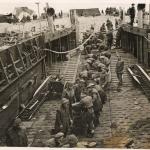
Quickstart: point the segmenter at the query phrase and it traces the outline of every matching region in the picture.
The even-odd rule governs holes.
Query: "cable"
[[[85,46],[83,45],[88,42],[90,38],[94,35],[95,32],[93,32],[89,37],[87,40],[77,47],[71,50],[70,50],[63,52],[59,52],[49,49],[44,49],[42,50],[48,51],[59,54],[64,54],[74,51],[78,49],[80,49],[81,46]]]

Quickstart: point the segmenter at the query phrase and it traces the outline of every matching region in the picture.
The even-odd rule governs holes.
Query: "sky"
[[[130,8],[128,7],[132,4],[130,3],[146,3],[146,4],[150,3],[149,0],[0,0],[0,14],[6,14],[12,12],[13,12],[15,7],[26,7],[26,6],[31,9],[33,9],[37,14],[37,5],[34,3],[39,2],[40,4],[40,13],[44,12],[43,8],[44,8],[47,1],[50,4],[48,5],[52,7],[57,11],[55,12],[59,12],[61,10],[65,11],[63,12],[68,12],[70,8],[71,9],[89,8],[95,8],[104,9],[108,6],[109,8],[110,6],[114,7],[114,6],[118,8],[121,7],[125,9]],[[148,9],[148,4],[147,6],[147,11]]]

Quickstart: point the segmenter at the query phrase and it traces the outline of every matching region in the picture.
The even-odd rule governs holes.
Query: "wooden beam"
[[[26,67],[23,60],[23,56],[22,58],[20,47],[18,45],[16,46],[19,53],[19,56],[24,69],[26,69]]]
[[[30,43],[32,48],[32,53],[33,51],[34,56],[36,59],[37,62],[38,58],[33,47],[33,44],[31,40],[30,39]]]
[[[29,52],[27,52],[27,53],[29,60],[30,64],[33,65],[31,57]],[[26,50],[27,50],[26,43],[22,43],[25,45]]]
[[[38,48],[38,53],[41,59],[42,56],[40,48],[39,39],[37,38],[35,38],[35,41]]]
[[[10,50],[8,48],[8,52],[13,66],[16,76],[19,76],[19,74],[15,65],[12,55]]]
[[[149,5],[149,26],[150,24],[150,3]]]
[[[48,52],[50,57],[49,56],[50,61],[49,59],[50,65],[52,65],[52,52]],[[48,43],[51,50],[52,46],[52,42],[49,41]]]
[[[0,59],[0,65],[3,71],[4,77],[7,83],[10,83],[9,78],[8,78],[6,70],[1,59],[1,56]]]

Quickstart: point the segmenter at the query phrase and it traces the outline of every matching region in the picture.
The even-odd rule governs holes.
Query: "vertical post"
[[[74,10],[75,23],[76,35],[76,43],[78,46],[79,42],[79,23],[77,15],[76,10]]]
[[[24,64],[23,58],[21,54],[21,51],[19,46],[21,45],[17,45],[16,47],[19,53],[19,56],[22,63],[24,69],[26,69],[25,62]]]
[[[136,35],[136,39],[137,43],[136,41],[137,47],[137,60],[139,57],[139,40],[138,35]]]
[[[32,48],[31,49],[31,54],[32,52],[34,56],[35,58],[37,62],[38,58],[33,47],[33,44],[31,40],[29,40],[30,42],[30,44]]]
[[[10,83],[9,79],[7,75],[7,72],[4,66],[1,58],[0,59],[0,65],[3,71],[4,77],[7,83]]]
[[[150,24],[150,3],[149,5],[149,26]]]
[[[52,64],[52,52],[49,52],[50,58],[50,67]],[[48,41],[50,49],[52,48],[52,42],[49,41],[49,43]]]
[[[140,47],[139,52],[139,58],[138,62],[141,63],[142,63],[142,38],[143,37],[139,36],[139,49]]]
[[[40,13],[39,6],[39,2],[34,3],[37,4],[38,12],[39,19],[40,29],[40,34],[41,32],[41,24]]]
[[[18,78],[19,74],[16,67],[11,53],[9,49],[8,51],[8,55],[9,54],[12,65],[15,73]]]
[[[144,65],[146,65],[147,68],[148,66],[148,54],[147,45],[147,41],[143,36],[143,59]]]
[[[42,67],[42,69],[44,77],[45,79],[47,75],[46,66],[45,58],[44,57],[42,64],[43,69]]]
[[[138,12],[138,26],[139,28],[143,28],[143,12],[144,11],[140,10]]]

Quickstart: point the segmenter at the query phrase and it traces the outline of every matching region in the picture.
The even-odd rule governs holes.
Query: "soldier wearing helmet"
[[[45,146],[48,147],[52,147],[50,148],[55,147],[62,147],[63,145],[63,139],[64,133],[60,132],[58,133],[53,137],[55,138],[52,138],[46,141]]]
[[[99,124],[99,119],[101,110],[102,112],[103,105],[99,94],[95,87],[95,84],[91,83],[88,85],[88,88],[89,94],[92,98],[93,105],[94,115],[94,124],[96,128]]]
[[[18,119],[15,119],[12,127],[8,129],[8,131],[6,135],[6,142],[7,146],[16,147],[27,147],[28,145],[28,141],[26,133],[26,129],[21,126],[21,122],[22,123],[20,118],[16,118]]]
[[[69,110],[69,100],[65,98],[63,98],[62,101],[59,111],[58,109],[56,115],[55,127],[55,131],[56,133],[62,131],[64,134],[65,137],[68,133],[70,128],[70,127],[72,123],[72,122]]]
[[[83,128],[84,132],[85,135],[89,137],[93,137],[94,133],[94,126],[93,122],[94,118],[94,112],[93,107],[92,98],[91,96],[87,96],[87,95],[83,97],[80,102],[82,106],[82,118],[83,118],[82,120],[85,127]]]

